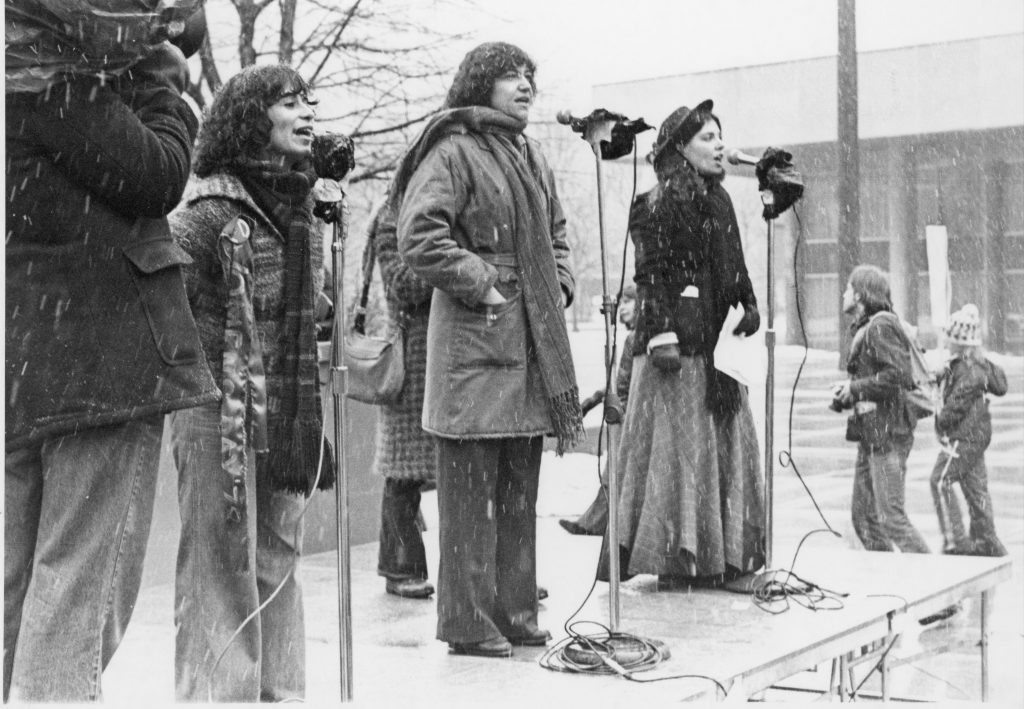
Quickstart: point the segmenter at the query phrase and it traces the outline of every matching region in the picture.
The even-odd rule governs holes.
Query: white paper
[[[762,337],[750,337],[732,334],[745,313],[742,307],[733,305],[726,316],[714,353],[715,368],[747,387],[764,384],[766,378],[767,362],[766,353]]]
[[[948,247],[948,238],[947,227],[940,225],[927,225],[925,229],[926,235],[926,252],[928,264],[929,280],[929,297],[931,312],[931,325],[940,328],[945,327],[949,320],[949,309],[951,296],[950,277],[947,251]]]

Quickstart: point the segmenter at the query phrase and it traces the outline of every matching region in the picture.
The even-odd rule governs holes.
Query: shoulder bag
[[[399,317],[399,324],[394,327],[387,338],[378,338],[367,335],[365,331],[366,316],[369,292],[376,260],[374,234],[370,232],[363,261],[363,284],[359,303],[352,328],[345,334],[344,363],[348,370],[347,397],[365,403],[377,405],[395,403],[400,396],[405,379],[404,356],[404,330]]]

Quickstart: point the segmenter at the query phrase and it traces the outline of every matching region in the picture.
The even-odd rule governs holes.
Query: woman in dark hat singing
[[[447,96],[446,107],[431,120],[401,162],[390,197],[399,205],[398,248],[411,269],[434,288],[427,335],[427,369],[422,426],[438,440],[437,484],[440,522],[440,561],[438,579],[438,638],[448,643],[452,653],[508,657],[514,644],[543,646],[551,635],[537,626],[535,509],[543,435],[556,435],[560,453],[582,437],[582,420],[563,310],[571,301],[575,283],[569,269],[564,217],[555,190],[553,175],[536,144],[523,136],[535,94],[534,63],[519,47],[497,41],[481,45],[466,54]]]
[[[763,482],[755,430],[745,387],[714,368],[713,352],[730,307],[741,307],[744,313],[734,332],[752,336],[759,328],[759,316],[742,249],[736,216],[729,196],[721,185],[725,172],[720,120],[712,112],[712,100],[705,100],[694,108],[680,107],[663,122],[650,157],[659,182],[655,188],[637,198],[630,212],[630,232],[635,248],[638,307],[633,346],[633,373],[617,467],[622,480],[618,512],[623,576],[658,573],[660,589],[691,585],[718,585],[759,569],[764,564]]]

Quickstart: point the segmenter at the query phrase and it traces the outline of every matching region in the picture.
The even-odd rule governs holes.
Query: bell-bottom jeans
[[[83,702],[102,700],[101,676],[125,632],[137,598],[150,527],[159,463],[163,416],[152,416],[122,424],[95,428],[51,439],[5,454],[5,519],[3,693],[5,701]]]
[[[543,438],[539,437],[465,440],[438,438],[437,490],[439,510],[438,639],[450,643],[466,644],[506,637],[524,637],[537,633],[536,544],[536,505]]]
[[[305,642],[303,604],[297,573],[302,534],[300,516],[304,502],[302,496],[270,490],[266,480],[256,479],[254,457],[249,450],[244,492],[233,489],[232,480],[222,467],[219,403],[170,414],[172,448],[178,472],[178,491],[181,526],[176,578],[175,601],[176,646],[175,663],[176,700],[245,702],[302,699],[305,686]],[[254,618],[244,622],[285,581],[282,589]],[[244,494],[244,506],[236,502]]]
[[[862,442],[858,445],[852,501],[852,518],[855,532],[868,551],[892,551],[894,546],[903,552],[928,553],[929,549],[923,537],[910,521],[905,510],[905,492],[906,462],[913,444],[913,434],[895,439],[889,446],[879,447]]]

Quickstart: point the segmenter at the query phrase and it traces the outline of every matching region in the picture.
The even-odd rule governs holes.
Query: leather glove
[[[681,369],[681,354],[678,342],[678,338],[675,332],[666,332],[653,336],[648,344],[648,351],[651,363],[661,371],[672,373]]]
[[[189,82],[189,69],[185,56],[181,50],[167,41],[154,46],[149,53],[128,69],[128,78],[134,87],[140,87],[144,85],[151,87],[156,86],[168,88],[180,95],[186,90]]]
[[[743,304],[744,313],[739,323],[732,334],[750,336],[756,333],[760,326],[760,319],[757,307],[753,304]]]

